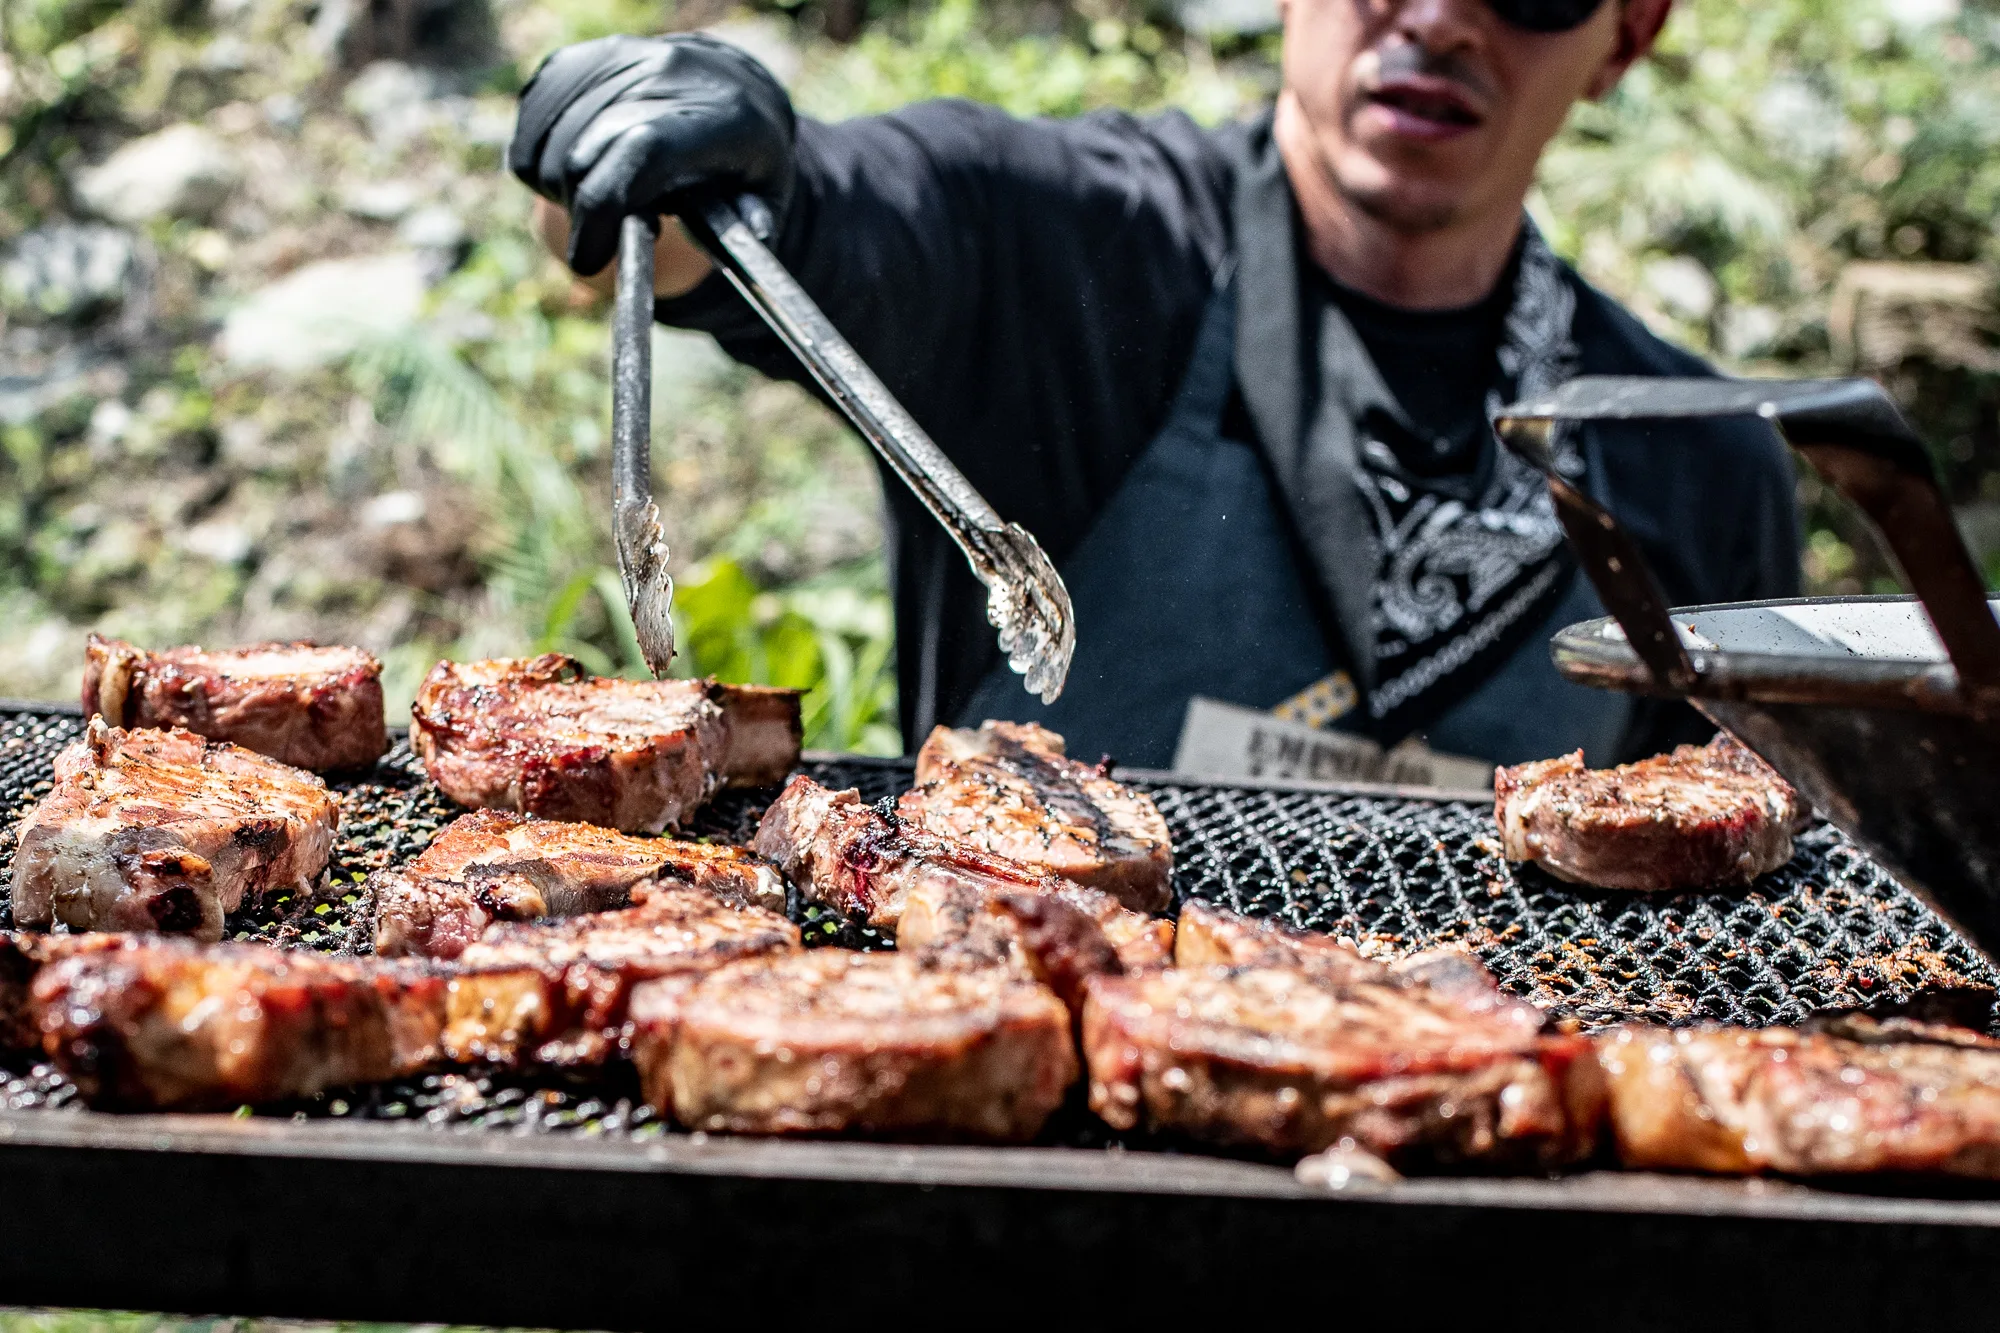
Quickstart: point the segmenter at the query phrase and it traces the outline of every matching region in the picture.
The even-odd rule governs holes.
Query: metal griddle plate
[[[16,1226],[0,1257],[0,1300],[636,1327],[703,1293],[739,1302],[744,1278],[772,1288],[763,1301],[826,1313],[819,1283],[845,1283],[847,1263],[876,1290],[923,1296],[973,1276],[996,1245],[1091,1283],[1106,1264],[1143,1264],[1146,1282],[1120,1285],[1116,1308],[1129,1316],[1153,1301],[1179,1313],[1209,1283],[1227,1283],[1240,1313],[1245,1274],[1259,1274],[1258,1300],[1322,1285],[1337,1251],[1365,1278],[1433,1261],[1446,1243],[1469,1309],[1519,1275],[1509,1260],[1562,1252],[1565,1300],[1598,1281],[1598,1307],[1642,1324],[1717,1290],[1737,1315],[1802,1316],[1839,1291],[1827,1312],[1855,1314],[1855,1274],[1916,1264],[1925,1279],[1920,1299],[1889,1278],[1875,1289],[1906,1321],[1919,1306],[1947,1314],[2000,1264],[2000,1203],[1890,1181],[1891,1197],[1770,1182],[1695,1181],[1593,1171],[1561,1180],[1420,1180],[1364,1194],[1312,1194],[1278,1166],[1197,1155],[1179,1145],[1112,1136],[1078,1104],[1060,1113],[1036,1149],[734,1140],[672,1133],[638,1097],[628,1070],[587,1080],[449,1073],[221,1117],[117,1116],[85,1111],[53,1068],[21,1061],[0,1071],[0,1190],[71,1201],[65,1225]],[[1510,991],[1592,1028],[1619,1021],[1791,1023],[1819,1010],[1901,1002],[1928,990],[1991,991],[1997,978],[1983,959],[1829,825],[1805,833],[1793,862],[1748,891],[1649,897],[1571,887],[1499,857],[1488,799],[1386,788],[1198,783],[1161,774],[1124,774],[1157,800],[1174,833],[1176,892],[1397,949],[1456,941],[1476,949]],[[336,783],[344,803],[327,896],[232,918],[231,934],[329,950],[365,948],[366,874],[411,859],[455,812],[400,743],[369,775]],[[48,790],[53,755],[83,729],[74,710],[0,703],[0,885],[8,881],[16,820]],[[876,801],[908,785],[906,762],[811,755],[805,771]],[[729,793],[693,833],[743,840],[769,793]],[[812,943],[879,948],[875,933],[796,901],[792,911]],[[490,1207],[531,1232],[529,1275],[512,1273],[513,1243],[465,1220]],[[291,1238],[308,1215],[313,1235],[351,1234],[334,1265],[299,1259]],[[354,1239],[387,1225],[396,1243],[357,1254]],[[633,1270],[608,1276],[605,1255],[629,1252]],[[1659,1283],[1632,1278],[1633,1244]],[[798,1256],[833,1245],[825,1273]],[[1694,1272],[1660,1262],[1662,1249],[1702,1265]],[[1769,1283],[1780,1260],[1801,1283]]]

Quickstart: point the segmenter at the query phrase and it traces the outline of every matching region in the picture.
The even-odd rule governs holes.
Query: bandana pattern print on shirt
[[[1384,731],[1404,730],[1443,708],[1425,706],[1425,696],[1456,673],[1515,641],[1520,631],[1546,615],[1566,589],[1573,565],[1544,477],[1495,441],[1492,472],[1480,494],[1470,502],[1433,489],[1400,468],[1388,446],[1362,436],[1357,480],[1373,520],[1379,560],[1372,605],[1377,683],[1366,702],[1373,720]],[[1511,399],[1544,394],[1574,375],[1577,351],[1570,337],[1576,295],[1531,222],[1525,228],[1511,307],[1504,323],[1497,364],[1503,383],[1488,391],[1489,412]],[[1582,477],[1582,457],[1571,436],[1562,433],[1555,441],[1558,467],[1573,480]]]

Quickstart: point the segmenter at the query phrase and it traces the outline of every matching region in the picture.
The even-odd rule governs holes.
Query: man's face
[[[1538,157],[1578,97],[1603,95],[1647,44],[1665,11],[1665,0],[1605,0],[1583,25],[1562,33],[1538,33],[1508,25],[1480,0],[1279,0],[1285,23],[1283,72],[1290,112],[1303,118],[1319,168],[1343,197],[1395,230],[1419,232],[1448,227],[1465,215],[1497,207],[1515,211],[1532,181]]]

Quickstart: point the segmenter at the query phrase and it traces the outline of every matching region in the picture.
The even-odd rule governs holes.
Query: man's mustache
[[[1362,54],[1358,69],[1363,87],[1374,86],[1404,77],[1419,76],[1443,79],[1459,84],[1470,94],[1483,102],[1492,98],[1493,91],[1483,71],[1461,52],[1433,52],[1399,34]]]

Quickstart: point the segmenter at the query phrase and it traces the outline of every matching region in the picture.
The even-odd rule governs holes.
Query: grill
[[[1587,1029],[1621,1021],[1795,1023],[1822,1009],[1949,1004],[1989,1023],[1996,977],[1986,961],[1835,829],[1821,823],[1803,835],[1793,862],[1749,891],[1654,897],[1581,889],[1501,858],[1487,800],[1385,789],[1209,784],[1142,772],[1125,776],[1156,799],[1174,833],[1176,894],[1355,938],[1385,952],[1456,942],[1477,951],[1509,990]],[[955,1185],[962,1196],[1032,1187],[1051,1153],[1066,1162],[1043,1185],[1107,1201],[1147,1194],[1298,1203],[1290,1174],[1265,1166],[1188,1156],[1136,1137],[1115,1138],[1078,1105],[1056,1116],[1040,1149],[894,1148],[879,1145],[727,1142],[672,1133],[640,1099],[628,1070],[583,1077],[447,1073],[218,1118],[115,1117],[86,1112],[54,1069],[22,1061],[5,1068],[0,1097],[1,1176],[23,1151],[81,1164],[164,1145],[184,1164],[241,1156],[325,1165],[387,1150],[447,1173],[461,1159],[557,1171],[557,1194],[578,1188],[569,1174],[648,1168],[674,1177],[844,1180],[876,1189]],[[455,813],[401,743],[366,776],[337,782],[344,814],[331,865],[333,891],[316,902],[281,901],[229,919],[229,935],[331,951],[367,949],[368,873],[409,860]],[[1396,1200],[1496,1219],[1512,1211],[1756,1217],[1853,1224],[1884,1201],[1759,1182],[1659,1182],[1631,1176],[1588,1175],[1564,1181],[1414,1181],[1389,1192]],[[52,757],[83,730],[74,711],[0,704],[0,886],[8,882],[16,820],[48,790]],[[819,781],[881,801],[909,785],[907,762],[818,755],[803,765]],[[811,944],[871,948],[890,943],[864,926],[795,899],[790,910]],[[691,833],[744,841],[770,793],[725,793]],[[1900,1217],[1913,1225],[2000,1227],[2000,1205],[1927,1199],[1900,1205],[1944,1212]],[[615,1303],[602,1311],[588,1303],[550,1307],[549,1322],[648,1323]],[[522,1306],[487,1314],[477,1299],[400,1311],[520,1321]],[[334,1285],[324,1306],[290,1304],[289,1312],[365,1314],[350,1288]],[[1352,1222],[1386,1199],[1317,1210]],[[413,1168],[385,1185],[407,1201],[421,1174]],[[422,1304],[429,1288],[414,1278],[404,1297]],[[140,1303],[170,1304],[148,1286]],[[11,904],[0,900],[0,924],[11,925]]]

